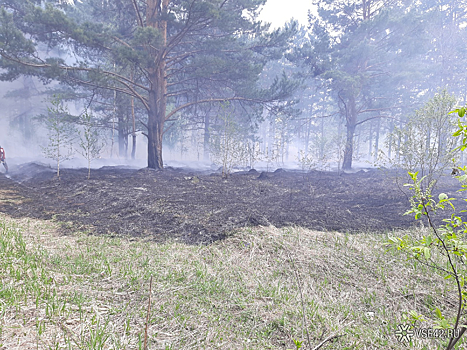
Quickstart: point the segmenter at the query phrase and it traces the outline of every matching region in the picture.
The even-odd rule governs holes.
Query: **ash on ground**
[[[409,227],[416,224],[412,216],[403,216],[409,207],[408,197],[392,180],[381,171],[375,170],[344,174],[314,171],[307,173],[283,170],[272,172],[244,171],[235,173],[225,180],[219,173],[209,173],[170,167],[162,171],[108,166],[91,170],[91,179],[87,180],[87,169],[62,169],[60,181],[51,167],[37,163],[27,163],[15,167],[10,173],[11,179],[0,174],[1,196],[0,211],[19,217],[28,217],[57,220],[72,230],[87,230],[91,233],[143,237],[162,242],[175,240],[191,244],[207,243],[223,238],[237,229],[247,226],[300,226],[323,231],[358,232],[366,231],[379,232]],[[442,189],[452,195],[457,189],[455,180],[447,179]]]

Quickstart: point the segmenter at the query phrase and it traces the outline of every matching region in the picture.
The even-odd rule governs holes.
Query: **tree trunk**
[[[305,141],[305,156],[308,156],[309,148],[310,135],[311,129],[311,118],[309,119],[307,119],[306,124]]]
[[[210,157],[210,119],[209,112],[207,112],[204,118],[204,134],[203,153],[204,151],[203,157],[204,161],[209,161]]]
[[[428,159],[430,158],[431,142],[431,129],[428,129],[427,132],[425,148],[426,148],[425,153]]]
[[[118,140],[119,156],[126,158],[127,154],[126,152],[128,147],[128,141],[127,122],[126,114],[127,110],[125,107],[125,96],[121,93],[116,93],[116,100],[117,124],[118,132]]]
[[[348,106],[346,108],[346,143],[344,151],[344,158],[342,168],[344,170],[350,170],[352,166],[354,144],[353,143],[357,120],[357,113],[355,99],[354,97],[350,97],[348,102]]]
[[[313,107],[311,104],[309,111],[309,118],[307,118],[305,125],[306,126],[305,133],[305,148],[304,153],[305,151],[305,156],[308,156],[310,139],[311,133],[311,120],[313,113]]]
[[[361,136],[361,132],[354,135],[354,148],[356,152],[357,156],[360,155],[361,141],[362,137]]]
[[[397,163],[400,164],[401,152],[401,147],[402,139],[401,141],[402,136],[400,132],[399,135],[397,143]],[[402,130],[403,124],[402,118],[401,120],[400,118],[399,129]]]
[[[132,117],[132,146],[131,159],[135,160],[136,148],[136,123],[135,118],[134,103],[134,99],[135,98],[131,97],[131,101]]]
[[[166,116],[167,83],[166,78],[166,73],[165,50],[163,49],[167,43],[167,22],[163,16],[167,11],[169,0],[159,0],[147,0],[146,26],[156,28],[160,31],[162,38],[162,46],[158,49],[152,48],[148,49],[154,58],[154,66],[148,70],[150,83],[148,121],[148,168],[157,169],[163,169],[162,148],[163,136],[163,132]]]
[[[339,117],[338,124],[338,160],[337,164],[338,168],[338,174],[340,174],[341,170],[341,158],[342,160],[341,154],[342,156],[341,147],[341,143],[342,127],[342,123],[340,118]]]
[[[344,151],[344,158],[342,168],[344,170],[350,170],[352,166],[353,150],[353,140],[356,127],[356,125],[347,125],[346,128],[347,128],[346,135],[346,145]]]
[[[323,160],[325,156],[325,146],[326,148],[324,129],[324,118],[321,118],[321,122],[320,139],[320,155],[319,153],[320,160]]]
[[[150,109],[148,115],[148,168],[157,169],[163,169],[162,148],[163,130],[165,115],[158,107],[159,104],[156,96],[159,95],[157,88],[149,92],[150,100],[149,98]],[[154,78],[154,82],[153,86],[157,85],[158,81]]]
[[[374,157],[374,162],[377,162],[378,157],[379,145],[380,130],[381,124],[381,119],[379,118],[378,117],[377,121],[375,139]]]
[[[389,160],[391,160],[392,150],[393,137],[392,133],[394,130],[394,123],[392,120],[390,126],[389,138],[388,157]]]

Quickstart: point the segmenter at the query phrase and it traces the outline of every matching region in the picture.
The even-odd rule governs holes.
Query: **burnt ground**
[[[87,169],[64,169],[61,173],[61,181],[57,179],[53,170],[37,163],[27,163],[12,169],[10,179],[0,173],[0,211],[16,217],[27,217],[56,220],[73,229],[84,229],[97,234],[128,235],[150,238],[159,241],[173,239],[192,244],[210,242],[224,237],[236,229],[247,226],[272,225],[279,227],[294,225],[320,230],[348,232],[375,231],[379,232],[414,226],[413,216],[401,216],[409,207],[408,197],[398,187],[392,179],[379,170],[363,171],[350,174],[319,172],[304,173],[282,170],[260,173],[254,170],[232,174],[228,179],[224,179],[218,174],[206,174],[171,168],[161,171],[112,167],[105,167],[92,171],[90,180],[86,179]],[[447,178],[440,186],[440,190],[454,194],[458,187],[455,180]]]

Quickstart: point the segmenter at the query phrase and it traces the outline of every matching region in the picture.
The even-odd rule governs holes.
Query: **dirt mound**
[[[19,166],[13,177],[20,185],[1,176],[3,188],[12,190],[18,198],[23,198],[20,205],[6,205],[0,209],[13,215],[41,218],[54,218],[71,226],[102,234],[144,236],[159,241],[174,239],[189,243],[207,243],[221,238],[239,227],[271,224],[278,227],[296,225],[319,230],[334,230],[343,232],[382,231],[408,227],[414,224],[412,216],[401,216],[409,207],[408,198],[392,181],[378,171],[361,171],[349,174],[340,174],[314,171],[307,174],[285,170],[273,172],[241,171],[225,179],[219,174],[206,175],[192,170],[172,168],[161,171],[115,167],[105,167],[91,171],[91,179],[87,180],[87,169],[62,169],[60,181],[56,178],[53,170],[38,163],[29,163]],[[453,187],[451,191],[443,189],[446,193],[453,193],[457,188]]]
[[[46,164],[41,163],[37,162],[31,162],[16,166],[11,172],[10,174],[15,181],[22,182],[34,179],[34,181],[46,181],[52,179],[56,173],[56,169],[52,169],[51,167]]]

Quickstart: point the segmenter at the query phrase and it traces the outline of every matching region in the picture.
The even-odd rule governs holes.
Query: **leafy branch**
[[[440,272],[446,280],[454,280],[457,292],[457,302],[455,316],[450,320],[443,316],[438,307],[435,311],[435,328],[459,330],[449,341],[445,349],[450,350],[457,344],[464,334],[467,328],[466,310],[467,298],[466,282],[467,278],[467,243],[465,237],[467,233],[467,222],[460,216],[456,214],[456,208],[453,203],[457,198],[451,198],[445,193],[439,194],[437,199],[434,198],[431,191],[435,182],[431,182],[427,189],[423,189],[422,184],[427,176],[418,177],[418,172],[408,172],[412,183],[406,185],[414,192],[411,201],[411,207],[404,215],[413,214],[416,221],[425,217],[431,232],[418,240],[412,241],[408,236],[402,237],[390,237],[386,244],[392,247],[407,253],[409,259],[414,259]],[[452,136],[462,137],[462,144],[458,149],[463,150],[467,148],[467,124],[460,119],[465,116],[466,108],[462,107],[449,113],[458,113],[458,129]],[[466,167],[458,167],[456,178],[462,187],[459,191],[467,191],[467,180]],[[434,219],[438,211],[452,210],[451,216],[442,220],[444,224],[436,225]]]

